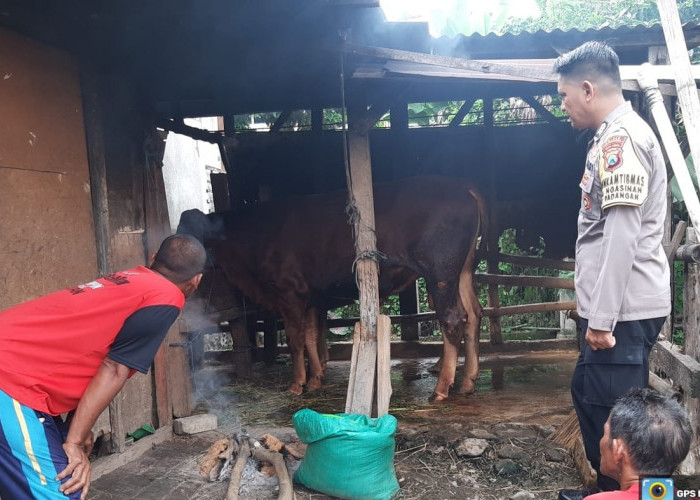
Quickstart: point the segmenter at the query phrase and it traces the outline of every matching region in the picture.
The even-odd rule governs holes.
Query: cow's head
[[[177,230],[177,234],[188,234],[193,236],[205,245],[207,241],[218,239],[225,238],[225,228],[221,214],[205,214],[197,209],[193,209],[182,212]]]

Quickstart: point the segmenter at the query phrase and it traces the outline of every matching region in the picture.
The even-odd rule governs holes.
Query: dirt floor
[[[476,395],[456,396],[437,404],[427,402],[436,382],[436,375],[428,371],[437,359],[392,361],[392,397],[390,413],[398,419],[399,427],[396,436],[395,470],[401,489],[396,497],[406,499],[500,499],[519,498],[556,499],[558,489],[582,487],[570,455],[546,437],[566,419],[571,409],[569,383],[577,352],[545,352],[483,359]],[[233,380],[229,366],[210,366],[200,372],[196,380],[199,412],[209,412],[218,415],[219,430],[186,437],[177,437],[152,449],[139,459],[93,481],[90,499],[225,499],[228,482],[208,482],[199,477],[197,463],[214,440],[245,430],[256,439],[269,432],[287,443],[297,440],[292,424],[292,416],[298,409],[309,408],[322,413],[339,413],[343,412],[349,362],[330,362],[322,390],[293,398],[286,393],[291,367],[284,359],[272,366],[256,365],[254,379],[247,381]],[[277,498],[277,478],[263,476],[251,458],[243,475],[240,498],[253,499]],[[297,500],[331,498],[295,483],[294,490]],[[486,448],[477,458],[463,457],[465,446],[479,443]],[[293,472],[300,463],[290,459],[289,466]],[[464,441],[473,437],[484,441]]]

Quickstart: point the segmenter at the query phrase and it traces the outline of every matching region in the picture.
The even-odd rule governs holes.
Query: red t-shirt
[[[87,386],[106,356],[144,374],[148,371],[159,345],[182,308],[185,297],[179,288],[161,275],[143,266],[118,272],[89,283],[43,296],[0,312],[0,389],[21,403],[36,410],[55,415],[75,409]]]
[[[622,491],[615,491],[603,492],[591,495],[585,497],[586,500],[639,500],[640,496],[639,489],[640,488],[639,483],[636,483],[626,490]]]

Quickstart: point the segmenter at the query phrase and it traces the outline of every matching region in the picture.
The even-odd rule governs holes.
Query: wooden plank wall
[[[75,63],[67,54],[11,32],[0,30],[0,204],[0,288],[0,309],[69,286],[94,279],[97,269],[88,167],[78,71]]]

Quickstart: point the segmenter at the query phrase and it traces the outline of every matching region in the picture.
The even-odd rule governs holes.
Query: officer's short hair
[[[599,81],[603,78],[609,79],[616,87],[621,88],[621,82],[618,56],[612,48],[605,43],[596,41],[589,41],[569,52],[562,55],[556,59],[553,68],[554,72],[564,77],[575,78],[581,80]]]
[[[156,255],[151,268],[163,274],[166,278],[175,283],[183,283],[202,272],[206,263],[206,251],[200,242],[192,236],[184,234],[176,234],[166,238],[162,243]]]
[[[618,399],[610,414],[610,443],[612,447],[612,439],[622,439],[626,444],[632,464],[640,475],[655,476],[669,476],[688,454],[692,435],[692,431],[687,413],[678,402],[648,388],[634,388]]]

